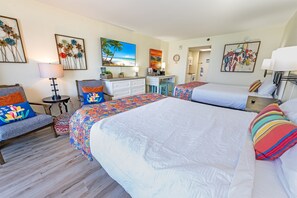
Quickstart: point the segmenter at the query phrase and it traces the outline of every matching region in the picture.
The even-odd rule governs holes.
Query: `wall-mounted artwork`
[[[126,66],[136,66],[136,45],[134,44],[114,40],[105,38],[101,38],[101,45],[102,65],[105,66],[113,66],[117,67]]]
[[[230,44],[226,44],[224,50],[223,58],[221,68],[221,72],[241,72],[250,73],[254,72],[254,70],[259,50],[260,45],[260,41],[255,41],[257,42],[249,42]]]
[[[160,50],[150,49],[150,68],[154,69],[155,70],[160,70],[162,65],[162,51]]]
[[[64,70],[87,70],[87,64],[85,48],[84,39],[75,37],[56,34],[55,34],[57,49],[58,54],[59,58],[59,63],[63,65]]]
[[[18,24],[17,19],[11,18],[10,17],[0,16],[0,63],[25,63],[27,62],[24,50],[21,36]]]

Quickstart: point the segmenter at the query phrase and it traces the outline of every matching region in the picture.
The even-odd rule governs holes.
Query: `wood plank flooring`
[[[130,197],[120,185],[111,178],[107,174],[97,161],[90,162],[77,151],[72,148],[69,143],[69,137],[63,135],[55,139],[52,132],[48,128],[23,137],[19,139],[11,144],[6,146],[2,151],[6,164],[0,166],[0,197],[6,198],[11,197],[15,198],[20,197],[70,197],[74,198],[79,197],[90,198],[88,197],[111,198],[128,198]]]

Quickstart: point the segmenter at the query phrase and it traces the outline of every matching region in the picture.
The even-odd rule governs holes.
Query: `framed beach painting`
[[[18,24],[17,19],[4,16],[0,16],[0,63],[27,63],[27,59],[26,58],[22,41],[21,35]]]
[[[59,63],[63,65],[63,69],[66,70],[87,70],[87,64],[85,46],[84,39],[75,37],[62,35],[58,34],[55,34],[56,43],[59,60]]]
[[[136,66],[136,45],[134,44],[124,42],[105,38],[101,38],[101,49],[102,65],[105,66],[113,66],[117,67],[128,66]]]
[[[162,52],[161,50],[151,49],[150,50],[150,61],[149,59],[150,68],[154,69],[155,70],[160,70],[162,65]]]
[[[250,73],[254,72],[254,70],[256,63],[258,55],[260,45],[261,41],[257,41],[253,42],[245,42],[241,43],[227,44],[225,45],[223,57],[221,67],[221,72],[237,72]]]

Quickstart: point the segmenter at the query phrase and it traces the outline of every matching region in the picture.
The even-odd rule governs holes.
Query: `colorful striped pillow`
[[[261,85],[262,84],[260,80],[258,80],[254,82],[250,85],[249,92],[256,92]]]
[[[297,126],[286,118],[277,103],[269,105],[260,112],[252,122],[250,126],[250,130],[252,135],[252,139],[256,155],[256,159],[261,160],[274,160],[281,156],[282,154],[297,143]]]

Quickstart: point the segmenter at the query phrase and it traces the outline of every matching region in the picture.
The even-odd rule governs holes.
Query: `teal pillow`
[[[11,105],[4,106],[0,106],[0,126],[14,122],[26,119],[32,117],[36,116],[36,114],[33,110],[28,102],[22,102],[24,103],[20,103]]]
[[[96,104],[100,103],[105,102],[105,101],[104,97],[103,92],[90,92],[88,93],[83,93],[84,101],[84,105],[92,104]]]

